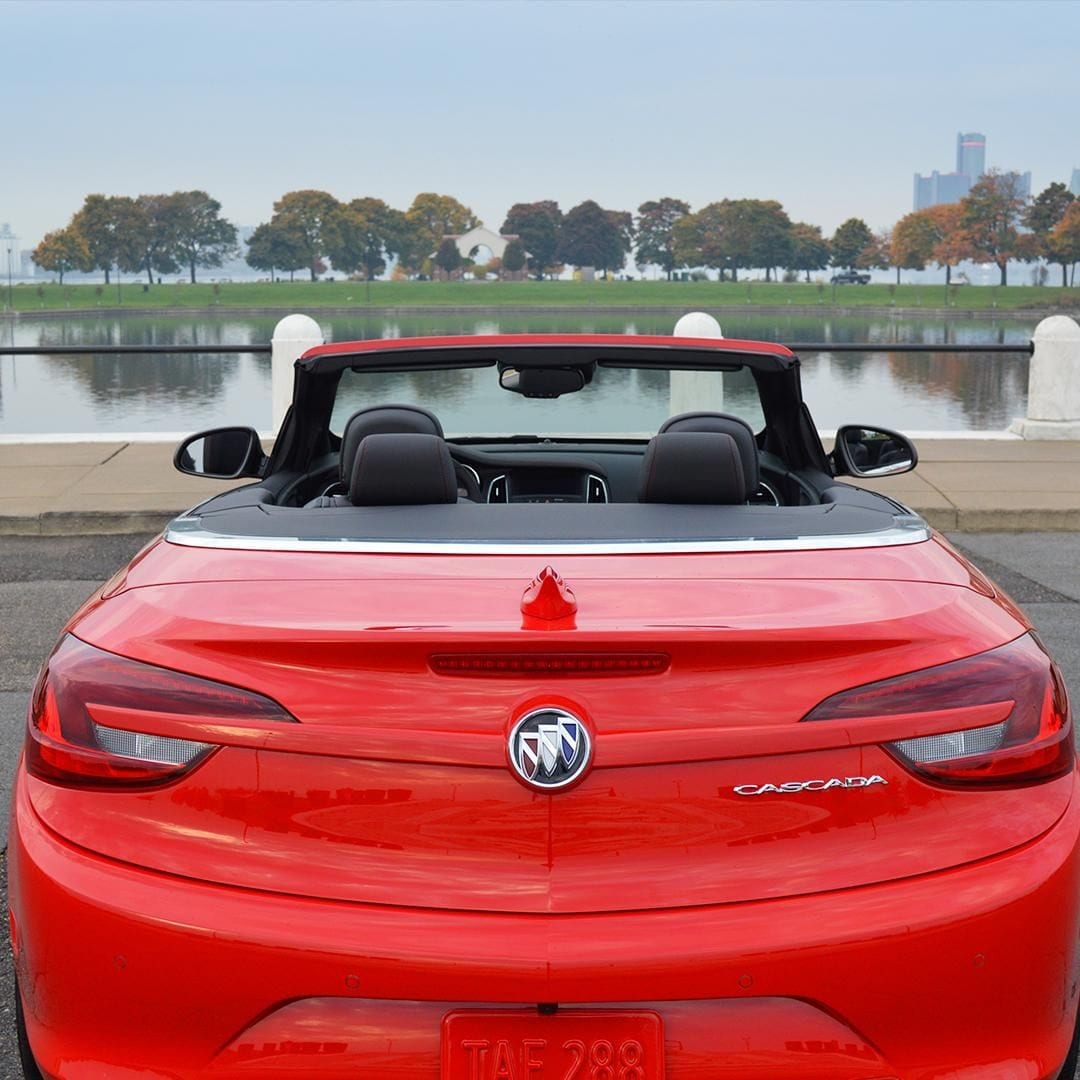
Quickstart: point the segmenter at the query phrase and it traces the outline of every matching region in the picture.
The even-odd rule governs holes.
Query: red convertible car
[[[319,346],[297,361],[293,405],[268,457],[254,430],[220,429],[185,440],[175,458],[183,472],[252,480],[181,515],[72,617],[35,685],[15,791],[8,864],[20,1042],[26,1077],[185,1080],[1031,1080],[1072,1076],[1077,1057],[1079,804],[1070,711],[1060,674],[1020,610],[903,504],[842,480],[912,469],[916,451],[902,435],[865,426],[842,428],[827,454],[800,394],[799,359],[780,345],[732,340],[548,335],[373,341]]]

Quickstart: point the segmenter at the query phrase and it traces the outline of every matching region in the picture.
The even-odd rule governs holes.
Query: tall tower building
[[[935,170],[928,176],[914,175],[914,210],[920,210],[943,203],[956,203],[965,197],[971,189],[973,181],[969,176],[957,173],[942,174]]]
[[[1072,171],[1069,189],[1074,196],[1080,197],[1080,168],[1074,168]]]
[[[12,231],[10,224],[6,223],[0,223],[0,278],[6,279],[9,274],[21,276],[21,256],[19,246],[19,239]]]
[[[985,172],[985,162],[986,140],[984,135],[979,133],[957,133],[956,173],[970,177],[972,184],[980,178]]]
[[[974,185],[985,172],[985,157],[986,141],[985,136],[979,133],[957,133],[956,171],[951,173],[940,173],[935,170],[928,176],[915,174],[913,208],[918,211],[937,204],[958,202],[966,196]]]

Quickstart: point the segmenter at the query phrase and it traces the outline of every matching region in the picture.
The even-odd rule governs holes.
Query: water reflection
[[[720,314],[726,336],[795,342],[867,343],[866,353],[823,352],[804,355],[803,389],[818,425],[827,429],[850,421],[911,430],[1001,429],[1026,410],[1028,356],[1021,354],[900,354],[888,350],[893,343],[1027,344],[1035,320],[952,321]],[[0,433],[186,431],[226,424],[248,424],[264,430],[270,424],[270,358],[252,355],[167,353],[153,356],[0,356]],[[231,314],[218,317],[201,316],[12,320],[2,327],[3,339],[15,345],[229,345],[268,342],[278,316],[240,317]],[[669,313],[537,313],[525,312],[478,316],[437,312],[420,316],[321,316],[320,321],[327,341],[444,334],[586,332],[669,334],[674,320]],[[375,400],[417,400],[465,416],[459,427],[505,431],[514,412],[513,395],[491,394],[492,372],[474,371],[425,377],[422,386],[409,375],[380,376],[372,395],[350,397],[351,406]],[[666,372],[619,372],[621,401],[627,413],[619,422],[605,420],[600,430],[633,430],[667,408],[669,390]],[[559,404],[569,429],[587,420],[591,399],[586,391]],[[750,383],[726,377],[724,391],[733,411],[743,411],[754,393]]]

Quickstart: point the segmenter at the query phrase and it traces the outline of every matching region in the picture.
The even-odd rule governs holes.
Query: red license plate
[[[534,1009],[460,1011],[445,1015],[442,1027],[441,1080],[662,1080],[664,1075],[662,1018],[652,1011],[580,1010],[567,1007],[546,1015]]]

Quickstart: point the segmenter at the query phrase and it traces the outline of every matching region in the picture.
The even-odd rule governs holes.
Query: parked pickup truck
[[[836,284],[858,284],[865,285],[870,282],[871,278],[869,273],[852,270],[844,270],[833,275],[831,279],[831,283]]]

